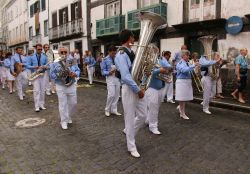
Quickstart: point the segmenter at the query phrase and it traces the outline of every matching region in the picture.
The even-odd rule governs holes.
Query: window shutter
[[[63,23],[63,9],[60,9],[59,12],[59,25],[62,25]]]
[[[75,14],[75,4],[71,4],[71,21],[74,21],[76,19]]]
[[[78,18],[82,18],[82,8],[81,1],[76,2],[78,3]]]
[[[57,12],[56,12],[52,14],[52,28],[56,27],[57,25]]]

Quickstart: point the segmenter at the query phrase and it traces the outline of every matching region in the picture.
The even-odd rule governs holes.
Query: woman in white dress
[[[188,61],[189,61],[190,52],[187,50],[182,50],[181,53],[181,57],[182,57],[181,61],[178,62],[176,66],[177,73],[176,78],[177,78],[176,83],[176,100],[179,101],[179,105],[178,108],[180,113],[180,117],[184,119],[189,119],[185,112],[185,105],[187,101],[189,101],[193,100],[193,96],[192,79],[191,73],[198,64],[198,62],[192,65],[189,65]]]

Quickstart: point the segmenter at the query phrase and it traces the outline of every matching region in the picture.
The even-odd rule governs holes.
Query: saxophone
[[[44,68],[40,68],[40,67],[36,70],[38,71],[33,72],[28,79],[29,81],[33,81],[39,77],[44,75]],[[45,65],[43,66],[48,67],[51,62],[49,62]]]
[[[133,78],[137,84],[140,88],[141,89],[146,90],[149,86],[152,76],[152,72],[153,68],[157,66],[157,62],[159,51],[159,50],[155,45],[151,44],[149,45],[150,41],[152,40],[153,36],[157,29],[161,28],[166,27],[166,20],[157,14],[150,12],[140,12],[139,15],[139,19],[141,23],[140,35],[139,39],[138,48],[137,48],[133,65],[131,72]]]

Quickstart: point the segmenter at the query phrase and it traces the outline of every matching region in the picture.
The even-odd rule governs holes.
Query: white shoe
[[[70,120],[69,119],[68,124],[72,124],[72,120]]]
[[[174,104],[175,102],[172,100],[170,100],[166,102]]]
[[[136,158],[139,158],[140,156],[140,155],[137,151],[133,151],[129,153],[132,154],[130,155]]]
[[[203,110],[204,113],[211,115],[212,113],[208,110]]]
[[[5,89],[5,86],[2,86],[2,89]]]
[[[30,82],[27,84],[30,86],[33,84]]]
[[[43,106],[39,107],[43,110],[45,110],[47,109]]]
[[[118,112],[115,112],[111,114],[113,114],[119,116],[123,115],[122,114]]]
[[[46,91],[46,95],[50,96],[51,95],[50,91]]]
[[[153,134],[157,135],[161,135],[161,132],[158,130],[150,130]]]
[[[126,130],[124,128],[122,132],[126,135]]]
[[[68,129],[67,123],[65,122],[61,123],[62,130],[63,129],[65,130]]]
[[[186,116],[188,115],[183,114],[180,114],[180,117],[187,120],[190,118]]]
[[[110,116],[110,112],[106,111],[105,112],[105,116],[109,117]]]
[[[179,104],[176,108],[176,111],[177,109],[180,114],[180,106]]]
[[[203,102],[199,103],[202,105],[203,105]]]
[[[35,112],[40,112],[40,110],[41,109],[37,108],[36,107]]]
[[[54,90],[51,91],[53,95],[54,94],[57,92]]]
[[[24,100],[23,96],[22,95],[21,97],[18,98],[22,101]]]

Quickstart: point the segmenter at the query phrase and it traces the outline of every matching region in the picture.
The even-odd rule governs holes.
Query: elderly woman
[[[6,72],[7,83],[8,82],[9,93],[12,94],[14,90],[14,82],[15,78],[10,72],[11,60],[11,56],[12,56],[11,52],[7,52],[6,55],[6,59],[4,61],[4,66],[6,69],[5,73]]]
[[[181,118],[185,119],[189,119],[185,112],[185,106],[187,101],[189,101],[193,100],[193,93],[192,82],[191,77],[192,79],[191,73],[194,69],[200,63],[196,62],[192,65],[189,65],[188,60],[189,60],[190,52],[187,50],[182,50],[181,53],[182,60],[178,63],[177,64],[176,68],[177,72],[176,79],[177,77],[176,84],[176,100],[179,101],[179,106],[176,108],[179,109],[180,115]]]
[[[243,98],[243,91],[246,87],[247,83],[247,77],[248,65],[248,61],[246,57],[248,53],[248,50],[245,48],[244,48],[240,50],[240,54],[237,58],[236,56],[235,63],[236,67],[235,71],[237,79],[238,84],[238,88],[232,93],[231,94],[235,100],[236,98],[237,100],[237,92],[239,96],[238,101],[241,103],[245,103],[245,100]]]

